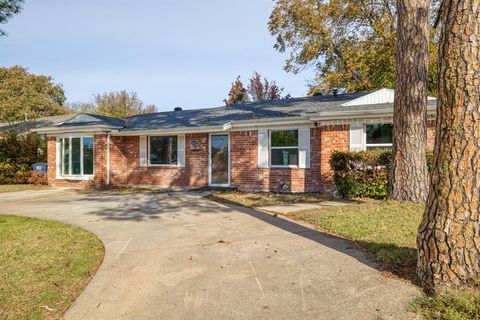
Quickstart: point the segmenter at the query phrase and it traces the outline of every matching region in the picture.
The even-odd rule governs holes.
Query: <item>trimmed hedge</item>
[[[0,184],[18,184],[35,183],[38,179],[32,180],[32,174],[31,165],[38,162],[46,162],[46,140],[34,133],[27,134],[26,136],[20,136],[13,133],[8,133],[0,136]]]
[[[391,150],[385,149],[376,149],[367,151],[335,151],[330,158],[330,165],[334,172],[333,179],[339,194],[344,197],[367,197],[381,199],[387,198],[388,192],[388,176],[390,171],[391,157]],[[427,152],[426,157],[429,170],[431,169],[432,163],[432,152]]]

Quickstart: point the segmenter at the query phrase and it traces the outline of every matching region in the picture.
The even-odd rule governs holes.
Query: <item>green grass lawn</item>
[[[46,189],[49,187],[47,186],[42,185],[26,184],[17,184],[13,185],[0,185],[0,193],[11,192],[19,191],[34,190],[39,190]]]
[[[320,230],[354,241],[367,250],[379,261],[382,268],[404,278],[414,281],[416,261],[416,239],[417,229],[423,215],[423,206],[386,201],[364,200],[361,204],[300,211],[286,215],[293,219],[303,220],[312,224]],[[423,296],[415,301],[412,306],[417,312],[427,319],[455,320],[472,319],[480,320],[480,286],[473,287],[460,290],[450,290],[443,294],[432,297]]]
[[[258,207],[291,203],[300,202],[318,202],[333,199],[331,197],[314,193],[281,193],[259,192],[250,192],[228,191],[213,191],[207,198],[215,201],[234,204],[249,207]]]
[[[89,232],[77,227],[67,225],[52,221],[12,216],[0,216],[0,319],[61,319],[64,313],[84,288],[95,273],[103,260],[104,250],[103,245],[99,239]]]

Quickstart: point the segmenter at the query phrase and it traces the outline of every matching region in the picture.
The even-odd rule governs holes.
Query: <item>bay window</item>
[[[366,126],[366,146],[365,144],[367,150],[379,148],[391,148],[393,140],[392,133],[393,132],[392,128],[392,124],[371,124]]]
[[[61,166],[61,176],[70,177],[93,176],[93,137],[89,136],[83,136],[81,137],[68,137],[60,138]]]
[[[299,147],[298,130],[272,130],[270,133],[270,161],[272,167],[279,167],[298,166],[299,162]]]
[[[149,136],[149,165],[164,165],[166,166],[171,165],[177,165],[178,160],[177,157],[177,136]]]

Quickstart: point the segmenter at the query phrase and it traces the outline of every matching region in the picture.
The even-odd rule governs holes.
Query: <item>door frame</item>
[[[230,152],[230,134],[228,133],[209,133],[208,154],[208,185],[214,187],[230,187],[231,182],[230,165],[231,162],[230,157],[231,159]],[[228,182],[227,184],[212,184],[211,179],[212,168],[211,147],[212,136],[221,136],[219,135],[227,136],[228,158],[228,164],[227,168]]]

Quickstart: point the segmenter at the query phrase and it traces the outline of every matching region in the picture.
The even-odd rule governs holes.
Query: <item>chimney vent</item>
[[[180,107],[175,107],[174,110],[176,112],[182,111],[182,108]]]

